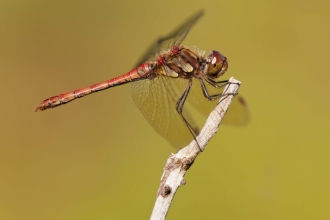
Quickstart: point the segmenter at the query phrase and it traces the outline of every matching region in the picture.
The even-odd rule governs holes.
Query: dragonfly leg
[[[205,77],[204,79],[210,84],[214,87],[218,89],[219,89],[227,85],[229,81],[230,80],[215,81],[212,79]]]
[[[183,107],[190,90],[190,89],[192,85],[192,79],[189,79],[189,81],[186,88],[181,96],[177,102],[176,107],[176,109],[178,113],[181,117],[187,126],[189,130],[197,144],[201,152],[203,151],[200,146],[196,138],[197,134],[197,132],[195,130],[189,123],[183,115],[182,110],[183,112]]]
[[[199,78],[199,79],[202,89],[204,96],[209,100],[214,100],[219,98],[223,96],[222,93],[218,94],[210,95],[208,92],[204,82],[202,78]],[[217,82],[211,79],[205,78],[206,81],[213,86],[218,89],[219,89],[225,86],[229,83],[228,80],[221,81]],[[227,92],[226,96],[231,95],[236,95],[238,94],[228,93]],[[225,84],[218,86],[217,83],[225,83]]]

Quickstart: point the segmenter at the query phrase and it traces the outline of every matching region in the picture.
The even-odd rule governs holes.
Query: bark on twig
[[[172,200],[177,190],[180,186],[185,184],[185,180],[183,178],[187,171],[193,163],[200,152],[199,148],[195,141],[192,141],[189,145],[185,147],[180,150],[175,154],[170,155],[166,163],[163,174],[161,178],[160,186],[158,190],[157,197],[153,211],[150,219],[155,220],[161,220],[165,219],[170,206]],[[220,124],[232,101],[240,86],[240,82],[231,77],[229,83],[224,90],[223,95],[220,99],[216,108],[212,111],[199,135],[197,136],[197,140],[201,149],[204,150],[205,146],[216,133]]]

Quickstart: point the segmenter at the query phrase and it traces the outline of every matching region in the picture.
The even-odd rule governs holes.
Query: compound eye
[[[206,74],[213,76],[219,77],[220,76],[226,71],[228,66],[227,62],[227,58],[221,54],[217,51],[211,51],[208,56],[207,59],[208,66],[207,68],[207,72]]]

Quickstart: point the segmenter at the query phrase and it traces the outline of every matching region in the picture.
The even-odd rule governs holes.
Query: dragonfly
[[[216,105],[215,101],[221,96],[223,87],[228,84],[228,80],[218,80],[228,69],[228,58],[218,51],[213,50],[205,57],[205,51],[201,50],[196,47],[189,47],[181,46],[181,44],[191,29],[203,15],[204,11],[199,11],[180,26],[168,35],[157,40],[146,52],[136,67],[127,73],[103,82],[48,98],[41,102],[35,109],[36,112],[45,110],[59,106],[93,93],[124,84],[131,83],[131,95],[133,100],[146,119],[156,132],[165,138],[176,148],[182,148],[194,139],[198,143],[196,139],[200,129],[191,114],[189,109],[185,103],[196,109],[203,114],[207,116]],[[247,123],[249,119],[249,112],[245,100],[240,96],[236,96],[223,121],[223,123],[234,125],[242,125]]]

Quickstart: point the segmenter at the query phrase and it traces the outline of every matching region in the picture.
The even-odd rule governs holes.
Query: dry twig
[[[180,150],[175,154],[170,155],[166,163],[163,174],[161,178],[161,182],[160,186],[158,190],[156,202],[150,219],[155,220],[161,220],[165,219],[170,206],[172,200],[179,186],[186,184],[183,178],[187,171],[193,163],[200,152],[199,148],[195,141],[192,141],[189,145],[185,147]],[[223,95],[220,99],[216,108],[212,111],[199,135],[197,136],[197,140],[202,150],[204,150],[205,146],[209,141],[216,133],[221,122],[234,97],[234,94],[237,94],[238,89],[241,83],[232,77],[229,81],[229,83],[224,90]]]

